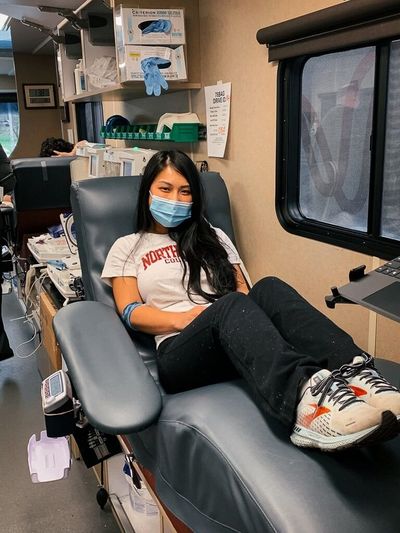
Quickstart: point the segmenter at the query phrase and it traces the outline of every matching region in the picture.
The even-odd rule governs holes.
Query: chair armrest
[[[55,333],[68,368],[69,375],[87,418],[93,426],[107,433],[114,434],[133,433],[148,427],[157,419],[162,407],[161,394],[114,309],[102,303],[90,301],[73,302],[56,313],[53,324]]]

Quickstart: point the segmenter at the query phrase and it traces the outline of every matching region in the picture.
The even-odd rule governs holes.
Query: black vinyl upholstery
[[[60,223],[59,214],[70,210],[70,190],[71,186],[70,163],[74,157],[55,157],[41,158],[12,159],[11,164],[16,180],[14,194],[17,226],[16,239],[18,248],[22,242],[24,235],[47,232],[47,228]]]
[[[399,530],[400,516],[400,438],[369,449],[354,449],[337,455],[297,448],[290,443],[288,431],[277,422],[263,416],[250,397],[245,383],[241,380],[213,385],[170,396],[164,395],[158,387],[154,362],[154,345],[149,337],[131,340],[114,311],[110,291],[99,277],[108,249],[117,237],[134,231],[135,209],[140,178],[135,177],[87,179],[72,185],[72,203],[77,229],[84,284],[89,301],[73,303],[60,310],[54,320],[55,331],[79,397],[92,424],[108,432],[126,434],[139,461],[154,473],[159,498],[196,533],[240,532],[245,533],[281,532],[286,533],[394,533]],[[202,178],[206,191],[209,221],[233,237],[228,195],[223,181],[217,173],[204,173]],[[399,365],[386,361],[379,361],[382,369],[396,385],[400,385]]]
[[[11,161],[12,168],[16,178],[16,184],[14,192],[15,198],[15,204],[17,212],[55,208],[65,208],[70,206],[70,188],[71,184],[70,171],[70,162],[75,158],[71,157],[51,157],[47,158],[29,158],[15,159]]]

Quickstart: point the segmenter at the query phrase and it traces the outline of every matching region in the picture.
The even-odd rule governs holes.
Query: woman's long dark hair
[[[190,299],[197,294],[211,302],[228,293],[236,290],[236,275],[234,266],[229,262],[227,252],[220,242],[215,231],[204,217],[204,195],[198,171],[194,163],[185,153],[178,151],[160,151],[151,158],[145,169],[140,188],[138,202],[137,231],[148,231],[152,228],[154,221],[149,209],[149,190],[157,175],[169,165],[186,178],[189,184],[192,197],[192,209],[191,218],[175,228],[169,228],[169,235],[177,244],[178,252],[183,262],[184,269],[182,281],[189,271],[187,292]],[[214,289],[214,294],[207,293],[201,288],[200,274],[203,267],[209,284]]]

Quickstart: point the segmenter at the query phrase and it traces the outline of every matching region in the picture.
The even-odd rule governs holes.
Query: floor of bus
[[[44,427],[44,421],[41,408],[40,389],[41,380],[36,363],[36,354],[25,359],[15,356],[10,359],[0,362],[0,531],[10,533],[42,533],[46,531],[58,531],[76,533],[96,533],[103,531],[115,533],[120,531],[108,503],[103,511],[96,502],[97,482],[93,472],[87,469],[81,461],[74,461],[68,477],[60,481],[33,484],[30,478],[27,459],[27,446],[30,436],[36,434],[38,438]],[[32,337],[32,327],[21,320],[9,321],[21,316],[23,312],[16,295],[12,292],[3,296],[3,318],[8,336],[15,353],[18,345]],[[31,353],[33,342],[19,347],[21,355]]]

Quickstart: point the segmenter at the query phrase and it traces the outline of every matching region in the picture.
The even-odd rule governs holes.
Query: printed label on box
[[[153,9],[125,8],[121,6],[115,19],[116,43],[118,47],[126,45],[180,45],[185,44],[184,9]]]
[[[161,47],[139,46],[129,45],[118,50],[119,60],[121,71],[121,78],[123,81],[134,80],[144,80],[144,73],[142,69],[142,61],[147,58],[151,57],[163,59],[169,61],[171,65],[166,68],[160,68],[160,72],[166,80],[187,80],[187,74],[183,46],[174,49],[166,47]]]

